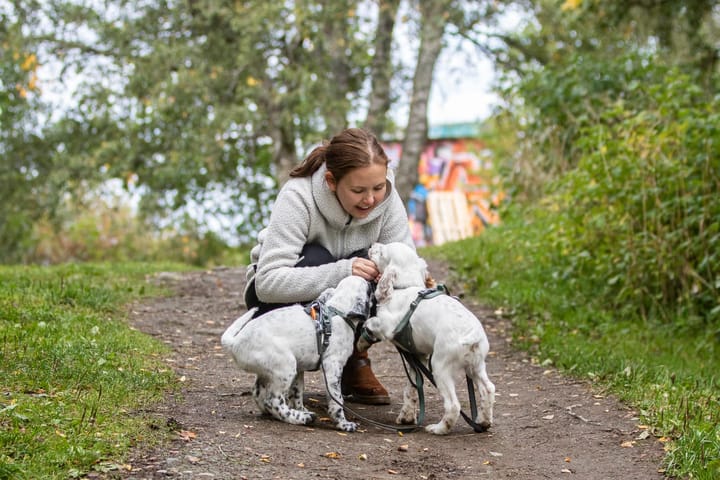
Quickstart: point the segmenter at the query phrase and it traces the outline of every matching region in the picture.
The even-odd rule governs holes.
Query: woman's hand
[[[377,281],[380,274],[375,263],[369,259],[358,257],[353,260],[352,267],[352,274],[363,278],[368,281]]]

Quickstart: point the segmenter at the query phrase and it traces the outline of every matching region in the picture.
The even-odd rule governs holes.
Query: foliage
[[[513,317],[517,342],[532,352],[537,362],[553,364],[608,388],[640,409],[643,419],[666,444],[668,473],[682,477],[715,479],[720,473],[720,413],[716,372],[720,366],[720,258],[717,253],[720,236],[720,169],[717,67],[706,60],[717,57],[717,17],[712,15],[716,1],[622,2],[532,0],[534,17],[520,34],[504,38],[506,50],[497,57],[505,72],[500,82],[507,108],[494,119],[493,145],[504,152],[506,180],[516,204],[504,215],[505,225],[454,247],[442,247],[453,264],[464,263],[462,273],[473,279],[472,289]]]
[[[65,167],[71,187],[80,179],[93,185],[111,178],[121,179],[142,194],[141,211],[151,219],[166,217],[192,203],[218,216],[229,213],[238,217],[238,237],[245,243],[264,221],[282,171],[297,163],[296,147],[319,142],[329,132],[345,126],[348,112],[359,101],[369,65],[369,17],[359,14],[357,2],[281,2],[235,1],[181,2],[123,0],[100,5],[61,1],[43,3],[35,15],[43,19],[44,32],[37,35],[52,53],[60,53],[65,68],[91,69],[96,73],[81,87],[77,105],[46,134],[59,145],[56,155]],[[29,6],[15,1],[17,10],[27,13]],[[218,195],[229,198],[232,206],[216,201]]]
[[[649,432],[665,445],[667,474],[683,478],[714,479],[720,472],[720,465],[712,459],[720,458],[720,395],[719,379],[714,373],[720,370],[720,349],[717,335],[711,332],[675,328],[687,322],[685,317],[678,313],[671,323],[662,323],[659,318],[642,318],[636,314],[619,312],[597,295],[591,283],[568,278],[564,271],[566,265],[548,240],[547,232],[553,230],[554,213],[544,208],[524,209],[516,205],[503,212],[504,225],[484,231],[482,236],[424,250],[423,254],[440,256],[453,265],[469,292],[496,308],[496,314],[512,318],[514,345],[531,351],[533,363],[556,366],[564,372],[591,380],[598,394],[613,393],[637,408]]]
[[[0,205],[0,249],[12,260],[18,260],[16,246],[26,244],[29,240],[32,222],[44,211],[48,211],[55,198],[49,194],[45,184],[53,166],[47,156],[46,145],[40,136],[37,127],[38,118],[44,112],[39,99],[40,88],[37,75],[39,62],[37,54],[23,31],[23,24],[0,5],[0,159],[0,190],[2,194]]]
[[[711,11],[717,1],[622,2],[533,0],[529,2],[532,15],[518,31],[501,37],[503,45],[492,51],[500,74],[499,92],[507,104],[502,116],[510,134],[517,134],[518,151],[510,158],[506,170],[511,173],[517,196],[536,199],[544,195],[547,184],[578,164],[580,152],[576,143],[582,129],[602,120],[599,116],[621,98],[630,109],[642,109],[647,98],[637,86],[662,83],[665,69],[674,66],[689,74],[709,95],[715,92],[717,69],[694,54],[710,51],[710,57],[717,57],[718,24]]]
[[[4,392],[0,404],[0,478],[35,478],[62,479],[81,476],[94,469],[116,469],[120,466],[108,459],[119,459],[139,438],[149,442],[155,435],[147,421],[133,412],[159,397],[174,384],[171,371],[158,360],[166,351],[166,347],[132,329],[122,320],[124,303],[157,291],[144,281],[144,276],[159,268],[178,268],[171,265],[126,264],[88,265],[66,265],[50,268],[30,267],[0,267],[0,383]]]
[[[138,216],[128,200],[117,194],[113,195],[103,190],[85,195],[82,199],[65,199],[54,221],[44,217],[34,224],[32,241],[33,249],[27,252],[23,260],[28,263],[47,264],[57,264],[66,262],[131,261],[170,261],[205,267],[220,264],[247,264],[247,254],[243,249],[229,247],[225,241],[216,234],[203,228],[197,221],[187,216],[177,218],[168,226],[162,229],[149,225]]]
[[[602,114],[598,122],[586,127],[575,144],[578,151],[579,165],[558,181],[554,195],[546,201],[558,212],[548,231],[548,242],[558,254],[557,264],[565,263],[563,276],[589,286],[611,307],[623,314],[637,314],[643,317],[682,319],[684,325],[705,328],[709,326],[720,334],[720,168],[719,99],[707,96],[689,76],[670,70],[663,75],[663,82],[654,84],[630,83],[627,96],[643,96],[643,101],[619,100]]]

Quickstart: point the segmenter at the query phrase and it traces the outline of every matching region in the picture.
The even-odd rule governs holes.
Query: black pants
[[[304,246],[301,253],[302,259],[294,266],[299,267],[318,266],[328,264],[337,261],[327,249],[317,244],[312,243]],[[248,309],[259,307],[253,318],[257,317],[274,309],[291,305],[299,302],[289,303],[267,303],[263,302],[258,299],[255,287],[254,277],[246,291],[245,298],[245,302]],[[368,249],[363,249],[351,253],[347,258],[352,258],[357,257],[368,258]]]

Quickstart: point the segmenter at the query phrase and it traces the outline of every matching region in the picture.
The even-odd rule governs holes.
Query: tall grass
[[[146,295],[160,293],[145,282],[145,275],[160,268],[180,268],[173,265],[115,264],[111,265],[65,265],[47,268],[35,267],[0,267],[0,478],[25,479],[62,479],[82,476],[88,471],[121,468],[119,461],[130,445],[140,440],[150,440],[156,434],[136,412],[174,386],[173,373],[161,362],[167,348],[149,337],[131,329],[124,319],[126,303]]]
[[[638,310],[620,311],[604,301],[592,282],[585,283],[566,273],[566,265],[557,262],[557,253],[548,242],[548,233],[554,220],[552,216],[540,214],[529,216],[516,211],[506,213],[504,226],[487,231],[480,237],[428,249],[426,254],[442,256],[458,269],[458,275],[466,280],[471,291],[483,301],[503,309],[513,318],[515,344],[530,351],[537,362],[552,363],[563,372],[592,380],[596,388],[608,390],[638,408],[644,423],[651,426],[651,432],[664,442],[667,453],[665,468],[670,475],[708,480],[720,477],[720,344],[713,330],[686,328],[689,320],[681,316],[674,318],[641,315]]]

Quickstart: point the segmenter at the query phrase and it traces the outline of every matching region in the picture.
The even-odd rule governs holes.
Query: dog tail
[[[233,343],[234,339],[237,335],[247,323],[253,319],[253,316],[258,309],[258,307],[254,307],[246,313],[240,317],[235,320],[226,330],[222,335],[221,339],[221,343],[224,348],[228,349]]]

